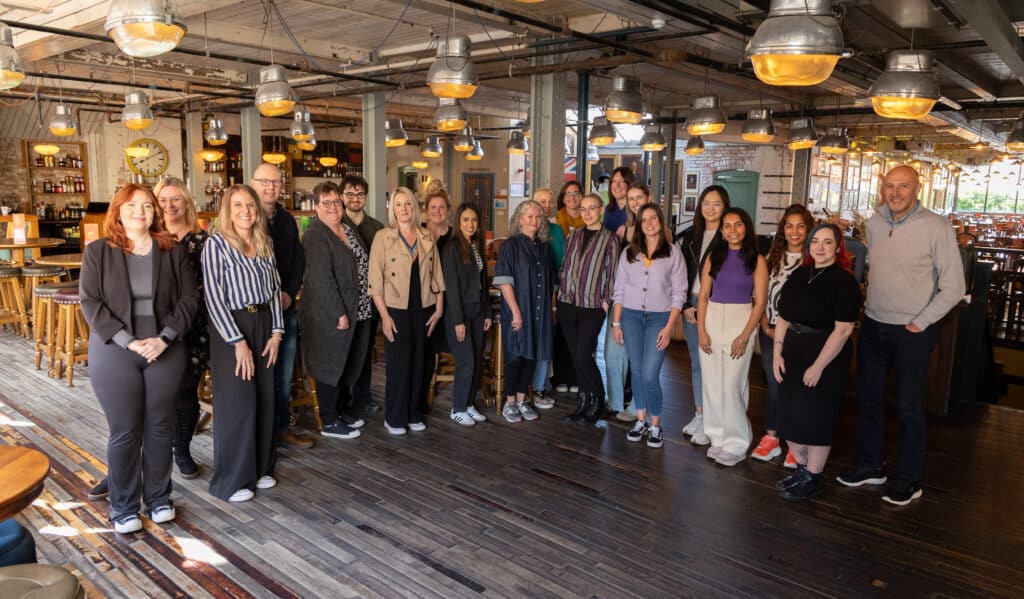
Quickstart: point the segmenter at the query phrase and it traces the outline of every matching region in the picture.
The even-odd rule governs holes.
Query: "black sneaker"
[[[88,497],[89,500],[98,500],[107,498],[109,494],[108,483],[106,477],[89,490]]]
[[[663,444],[663,429],[660,427],[650,427],[647,442],[647,446],[653,448],[660,448]]]
[[[364,416],[373,416],[381,412],[381,406],[375,401],[372,400],[367,404],[359,408]]]
[[[355,417],[345,413],[339,415],[337,420],[343,424],[351,428],[357,429],[362,427],[365,425],[365,421],[361,418]]]
[[[643,420],[637,420],[632,429],[627,432],[627,440],[631,442],[640,442],[649,432],[649,427]]]
[[[780,492],[781,497],[790,501],[803,501],[818,495],[824,490],[823,479],[821,474],[815,474],[805,470],[806,474],[801,480],[785,489]]]
[[[798,464],[795,472],[777,482],[775,486],[776,490],[780,491],[784,491],[793,486],[799,484],[802,480],[806,478],[809,473],[803,465]]]
[[[199,472],[198,465],[191,456],[187,449],[180,451],[175,450],[174,455],[174,461],[178,468],[179,472],[184,479],[193,479],[197,477]]]
[[[848,487],[858,487],[864,485],[881,485],[886,484],[887,480],[886,474],[882,468],[859,467],[857,470],[850,472],[841,474],[835,478],[841,484]]]
[[[353,439],[359,437],[361,433],[358,429],[354,429],[339,421],[324,427],[321,430],[321,435],[326,436],[344,439]]]
[[[887,488],[882,500],[895,505],[902,506],[910,504],[913,500],[918,499],[923,495],[923,491],[918,483],[899,480],[894,480]]]

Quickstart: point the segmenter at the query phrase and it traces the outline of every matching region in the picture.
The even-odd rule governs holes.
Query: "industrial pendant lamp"
[[[51,156],[55,155],[61,151],[60,147],[54,144],[50,143],[40,143],[33,146],[33,150],[38,154],[45,156]]]
[[[260,84],[255,97],[255,104],[262,116],[273,117],[280,116],[291,112],[295,104],[295,96],[286,79],[285,69],[282,65],[273,64],[261,68],[259,73]]]
[[[200,153],[201,158],[206,162],[215,162],[220,160],[224,157],[225,151],[214,148],[204,148]]]
[[[524,136],[522,131],[516,130],[511,132],[509,141],[506,146],[507,150],[510,155],[524,155],[529,149],[528,144]]]
[[[184,22],[171,0],[112,0],[105,24],[106,33],[117,45],[122,52],[132,57],[153,57],[167,52],[175,48],[185,34],[187,29]]]
[[[126,146],[124,151],[127,157],[134,158],[143,158],[148,157],[151,153],[150,147],[143,145],[133,145],[138,141],[138,137],[134,141],[132,141]]]
[[[756,143],[769,143],[774,139],[776,132],[774,125],[770,117],[770,110],[762,108],[756,108],[748,111],[747,119],[741,130],[741,138],[745,141]]]
[[[10,89],[16,87],[24,80],[25,76],[19,57],[13,46],[13,35],[11,30],[6,24],[0,23],[0,90]]]
[[[704,142],[700,136],[691,136],[688,140],[684,152],[690,156],[696,156],[702,154],[705,149]]]
[[[60,103],[54,106],[54,115],[49,119],[48,128],[51,134],[55,136],[62,137],[73,135],[77,132],[78,125],[69,106],[63,103]]]
[[[645,132],[640,140],[640,144],[643,150],[653,152],[658,152],[664,150],[667,144],[665,137],[661,132],[660,126],[654,125],[650,125],[645,128]]]
[[[271,138],[269,146],[262,154],[262,160],[267,163],[276,165],[285,162],[287,156],[280,149],[279,139],[275,137],[276,138]]]
[[[144,129],[153,123],[154,117],[152,112],[148,104],[148,99],[144,91],[133,89],[126,93],[125,98],[125,106],[122,113],[122,122],[128,128],[134,130],[139,130]]]
[[[595,162],[601,159],[600,158],[596,145],[588,144],[586,150],[586,161],[591,162]]]
[[[484,152],[481,145],[479,140],[474,139],[473,147],[466,155],[466,159],[472,161],[478,161],[484,159]]]
[[[467,126],[462,130],[460,134],[455,137],[453,144],[454,149],[461,152],[469,152],[473,150],[475,146],[475,140],[472,133],[472,127]]]
[[[474,63],[470,60],[470,39],[464,35],[439,37],[435,60],[428,71],[426,81],[434,96],[444,98],[459,98],[464,99],[472,97],[476,90],[478,85],[477,75]]]
[[[931,52],[923,50],[895,50],[887,53],[885,70],[872,85],[869,92],[874,110],[879,116],[898,119],[921,119],[929,113],[940,96],[939,82],[933,70],[934,62]]]
[[[438,98],[438,106],[435,112],[433,122],[436,129],[442,132],[451,132],[458,131],[465,127],[468,121],[468,116],[459,99],[453,98]]]
[[[843,34],[831,9],[833,0],[771,0],[767,17],[757,29],[747,46],[746,52],[751,58],[755,74],[759,80],[769,85],[788,86],[807,86],[819,84],[829,78],[843,52]]]
[[[640,82],[633,78],[618,76],[613,79],[613,91],[607,96],[604,107],[605,117],[609,122],[617,123],[640,124],[644,110],[643,100],[640,93]]]
[[[726,117],[719,107],[719,98],[713,95],[695,98],[692,111],[686,120],[687,132],[692,136],[699,136],[717,134],[724,130],[726,122]]]
[[[1024,152],[1024,113],[1022,113],[1014,123],[1013,127],[1006,140],[1006,150],[1014,152]]]
[[[408,135],[403,126],[402,119],[387,119],[385,122],[385,147],[397,147],[404,146],[408,140]]]
[[[321,155],[318,159],[319,164],[328,168],[336,166],[338,162],[338,158],[334,155],[336,154],[334,142],[326,142],[329,147],[327,154]]]
[[[424,144],[421,148],[421,155],[425,158],[439,158],[443,153],[443,147],[440,142],[439,136],[430,135],[426,137],[426,140]]]
[[[308,139],[296,142],[297,147],[301,150],[306,152],[310,152],[314,151],[317,146],[317,142],[314,136]]]
[[[214,146],[218,146],[225,145],[228,140],[228,134],[224,128],[222,120],[211,115],[207,121],[208,125],[204,138],[209,145]]]
[[[419,170],[421,170],[429,167],[429,163],[425,161],[421,160],[414,160],[411,164],[412,168]]]
[[[291,138],[298,142],[304,141],[314,138],[315,130],[311,122],[311,117],[309,111],[305,109],[301,109],[294,112],[293,121],[290,130]]]
[[[813,119],[809,117],[796,119],[793,121],[787,143],[787,147],[792,150],[810,149],[817,144],[817,135],[813,125]]]
[[[603,117],[594,117],[594,123],[588,137],[588,141],[595,146],[606,146],[612,144],[616,138],[616,131],[613,125],[609,124],[607,118]]]
[[[850,141],[846,134],[845,128],[833,127],[827,130],[826,135],[822,137],[818,145],[821,151],[827,154],[846,154],[850,148]]]

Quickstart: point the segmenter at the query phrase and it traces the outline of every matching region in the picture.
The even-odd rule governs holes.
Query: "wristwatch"
[[[610,326],[614,328],[620,327],[620,322],[614,322],[610,323]]]

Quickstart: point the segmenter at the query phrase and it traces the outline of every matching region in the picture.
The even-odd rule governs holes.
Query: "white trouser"
[[[751,304],[724,304],[709,302],[705,320],[706,329],[711,341],[712,354],[700,353],[702,378],[703,416],[704,431],[709,437],[712,445],[734,455],[744,455],[751,444],[752,432],[746,412],[749,400],[749,367],[757,334],[750,335],[745,353],[738,360],[730,357],[731,343],[742,331],[750,316],[752,308]]]

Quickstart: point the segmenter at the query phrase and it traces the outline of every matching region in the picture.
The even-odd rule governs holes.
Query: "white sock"
[[[659,426],[653,426],[653,424],[650,428],[651,432],[655,434],[660,433],[661,427]]]

